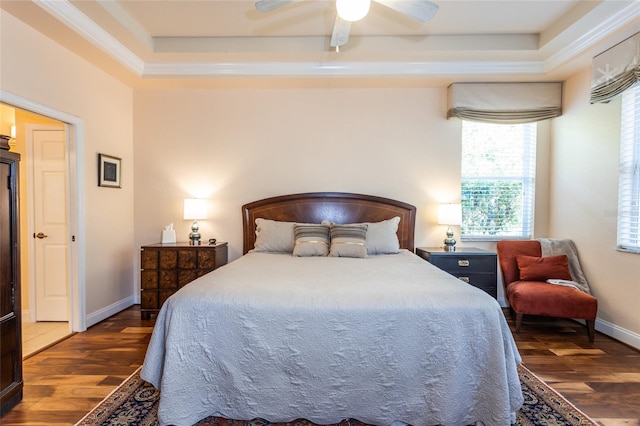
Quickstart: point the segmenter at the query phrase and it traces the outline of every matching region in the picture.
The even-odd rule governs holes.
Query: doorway
[[[22,300],[22,330],[23,358],[28,357],[71,335],[69,320],[69,281],[68,277],[69,253],[68,211],[67,158],[67,140],[64,123],[21,110],[16,108],[17,137],[22,152],[21,171],[21,211],[26,212],[21,218]]]
[[[85,248],[84,233],[85,227],[84,198],[84,163],[83,159],[84,133],[84,123],[82,119],[72,115],[7,92],[0,89],[0,106],[5,105],[28,112],[38,117],[52,120],[56,124],[64,127],[66,133],[67,173],[67,194],[69,198],[67,202],[67,211],[69,227],[68,232],[71,238],[71,243],[69,247],[69,264],[67,268],[69,276],[68,296],[69,308],[69,329],[74,332],[86,331],[85,273]]]

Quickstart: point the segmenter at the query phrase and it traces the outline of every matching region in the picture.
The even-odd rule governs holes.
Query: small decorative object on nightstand
[[[453,252],[443,248],[416,248],[416,254],[441,269],[459,278],[459,279],[483,290],[495,298],[497,297],[497,254],[494,252],[475,248],[466,247],[460,248]]]
[[[447,251],[455,251],[455,247],[456,241],[453,237],[454,233],[451,227],[453,225],[461,225],[461,204],[440,204],[438,212],[438,223],[444,225],[448,225],[447,237],[444,241],[444,249]]]
[[[152,244],[141,247],[141,309],[142,319],[149,319],[151,314],[157,314],[166,299],[191,281],[226,264],[228,260],[228,249],[226,241],[209,245],[194,246],[189,243],[159,244]]]

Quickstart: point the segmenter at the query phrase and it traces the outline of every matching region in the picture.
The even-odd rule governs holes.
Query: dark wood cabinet
[[[3,415],[22,400],[23,390],[22,365],[21,321],[20,282],[18,193],[18,173],[19,155],[0,148],[0,303],[0,415]]]
[[[214,245],[208,245],[194,246],[187,243],[178,243],[174,244],[156,244],[146,245],[141,248],[141,314],[143,319],[149,319],[152,314],[157,314],[165,300],[191,281],[226,264],[228,260],[228,250],[227,243],[218,243]]]
[[[497,253],[481,249],[464,247],[460,248],[455,251],[447,251],[442,248],[416,248],[416,254],[443,270],[474,286],[483,290],[495,298],[497,297]]]

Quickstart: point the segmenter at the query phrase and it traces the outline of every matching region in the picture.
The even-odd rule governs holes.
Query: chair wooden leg
[[[520,332],[521,324],[522,324],[523,314],[521,313],[517,313],[516,311],[516,324],[515,328],[517,334],[518,333]]]
[[[590,344],[594,342],[595,334],[595,320],[586,320],[586,326],[589,340]]]

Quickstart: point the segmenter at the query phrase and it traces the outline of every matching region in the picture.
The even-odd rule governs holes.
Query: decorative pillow
[[[293,251],[293,255],[298,257],[319,256],[327,256],[329,253],[329,226],[321,224],[294,224],[294,231],[295,243]]]
[[[368,255],[385,254],[394,254],[399,252],[400,247],[397,235],[398,225],[400,221],[400,217],[396,216],[394,218],[374,223],[368,223],[366,243]]]
[[[254,246],[254,251],[259,252],[278,252],[293,253],[295,239],[294,234],[294,222],[284,222],[258,218],[255,220],[256,226],[256,240]]]
[[[537,257],[518,255],[516,259],[520,273],[520,280],[533,281],[545,281],[548,279],[554,279],[573,280],[569,268],[568,257],[564,255],[541,257]]]
[[[331,224],[330,231],[331,243],[329,256],[336,257],[342,257],[365,258],[367,255],[366,241],[368,224],[355,224],[347,225]]]

